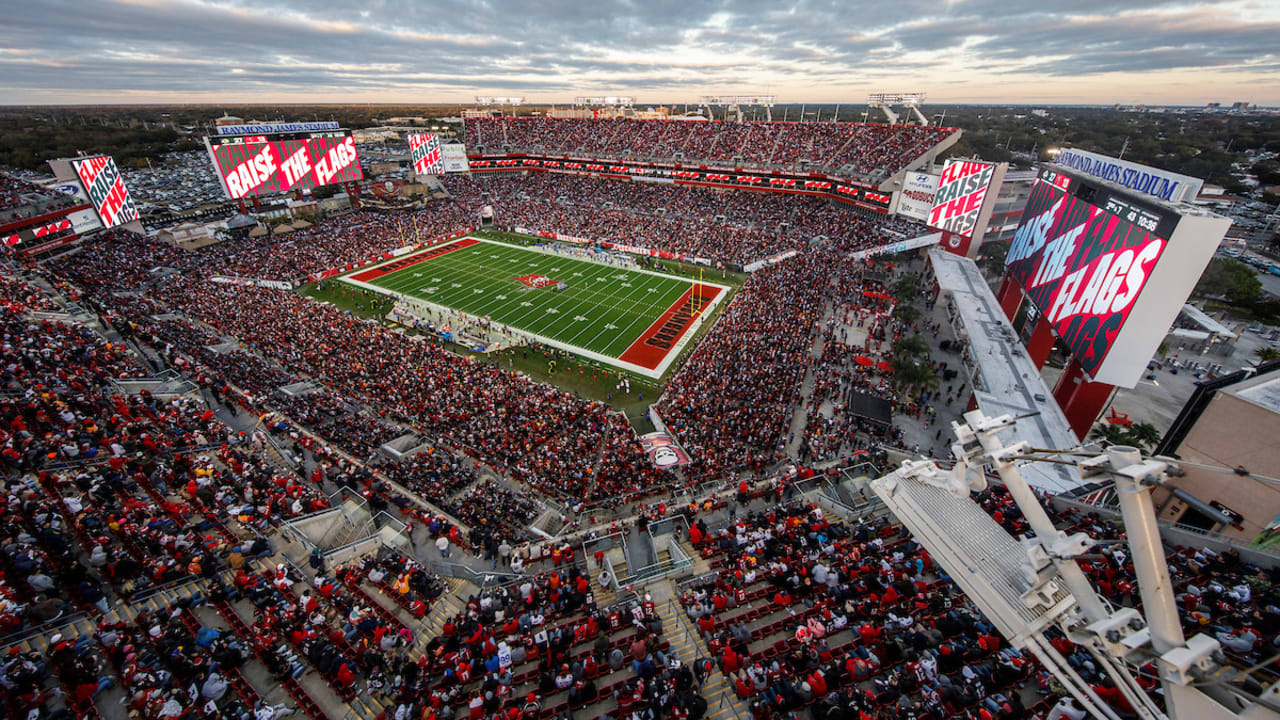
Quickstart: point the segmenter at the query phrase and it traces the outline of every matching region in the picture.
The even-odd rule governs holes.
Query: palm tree
[[[1276,360],[1280,360],[1280,350],[1273,347],[1264,346],[1257,349],[1256,352],[1259,362],[1271,362]]]
[[[921,318],[921,313],[917,308],[909,304],[900,304],[894,311],[894,317],[900,321],[908,325],[912,325]]]
[[[913,391],[922,391],[934,389],[939,385],[939,378],[933,367],[925,363],[919,362],[907,357],[895,355],[891,361],[896,382],[901,386]]]
[[[1112,445],[1123,445],[1129,442],[1124,428],[1105,421],[1096,426],[1089,432],[1089,438],[1100,441],[1105,448]]]
[[[1125,434],[1130,444],[1138,447],[1153,448],[1158,445],[1162,438],[1162,434],[1155,426],[1148,422],[1139,422],[1130,426]]]

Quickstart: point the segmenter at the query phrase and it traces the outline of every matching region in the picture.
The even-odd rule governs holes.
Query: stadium
[[[1011,265],[997,296],[976,273],[975,257],[1006,168],[944,157],[961,131],[931,124],[667,119],[519,117],[479,113],[464,120],[461,147],[418,132],[403,139],[408,178],[366,178],[351,132],[319,122],[222,127],[204,143],[228,201],[251,220],[223,239],[192,250],[146,232],[110,157],[50,161],[70,193],[0,174],[0,218],[11,233],[3,272],[5,539],[0,585],[6,708],[13,717],[506,720],[989,718],[1160,717],[1180,693],[1156,691],[1178,671],[1197,679],[1213,659],[1231,698],[1259,692],[1274,671],[1267,652],[1280,624],[1267,571],[1236,547],[1200,537],[1155,563],[1142,553],[1134,506],[1091,484],[1104,469],[1121,478],[1141,461],[1119,451],[1033,466],[1041,449],[1075,447],[1102,410],[1092,392],[1045,390],[1018,370],[1055,346],[1075,355],[1091,385],[1124,385],[1150,355],[1191,286],[1208,260],[1175,240],[1220,227],[1206,214],[1136,199],[1122,187],[1063,169],[1041,168],[1029,208],[1111,218],[1097,241],[1125,260],[1077,259],[1055,236],[1022,234],[1018,261],[1049,252],[1067,280],[1047,288],[1045,264]],[[311,189],[341,187],[351,207],[272,227],[254,216],[274,199],[309,208]],[[410,204],[379,202],[417,185],[427,188]],[[911,185],[941,166],[926,193]]]

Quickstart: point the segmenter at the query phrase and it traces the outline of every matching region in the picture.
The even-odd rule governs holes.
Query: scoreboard
[[[1132,388],[1178,313],[1231,221],[1198,209],[1160,202],[1115,185],[1052,166],[1040,170],[1005,261],[1006,269],[1093,380]]]
[[[76,157],[70,164],[94,207],[104,228],[111,228],[139,219],[139,214],[113,158],[109,156]]]
[[[444,166],[440,141],[436,134],[428,133],[424,134],[409,134],[408,139],[411,154],[412,166],[415,173],[422,175],[438,175],[444,173]]]
[[[286,133],[267,135],[222,135],[206,138],[206,147],[228,198],[235,200],[362,180],[363,173],[351,132],[344,130],[316,132]]]

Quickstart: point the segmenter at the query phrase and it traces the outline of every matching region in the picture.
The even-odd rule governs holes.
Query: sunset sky
[[[744,0],[490,0],[486,2],[382,0],[352,3],[333,0],[0,0],[0,104],[225,102],[469,102],[476,95],[522,95],[532,102],[567,102],[576,95],[628,94],[643,104],[691,102],[703,94],[774,94],[780,102],[860,102],[873,90],[925,92],[933,102],[1202,104],[1212,101],[1280,105],[1280,2],[1190,3],[1137,0],[1121,4],[1089,0],[902,0],[891,2]]]

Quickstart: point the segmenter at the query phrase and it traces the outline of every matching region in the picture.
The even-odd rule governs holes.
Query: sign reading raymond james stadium
[[[1086,174],[1121,185],[1134,191],[1172,202],[1190,202],[1197,197],[1203,185],[1200,179],[1077,149],[1065,148],[1058,153],[1055,162]]]

